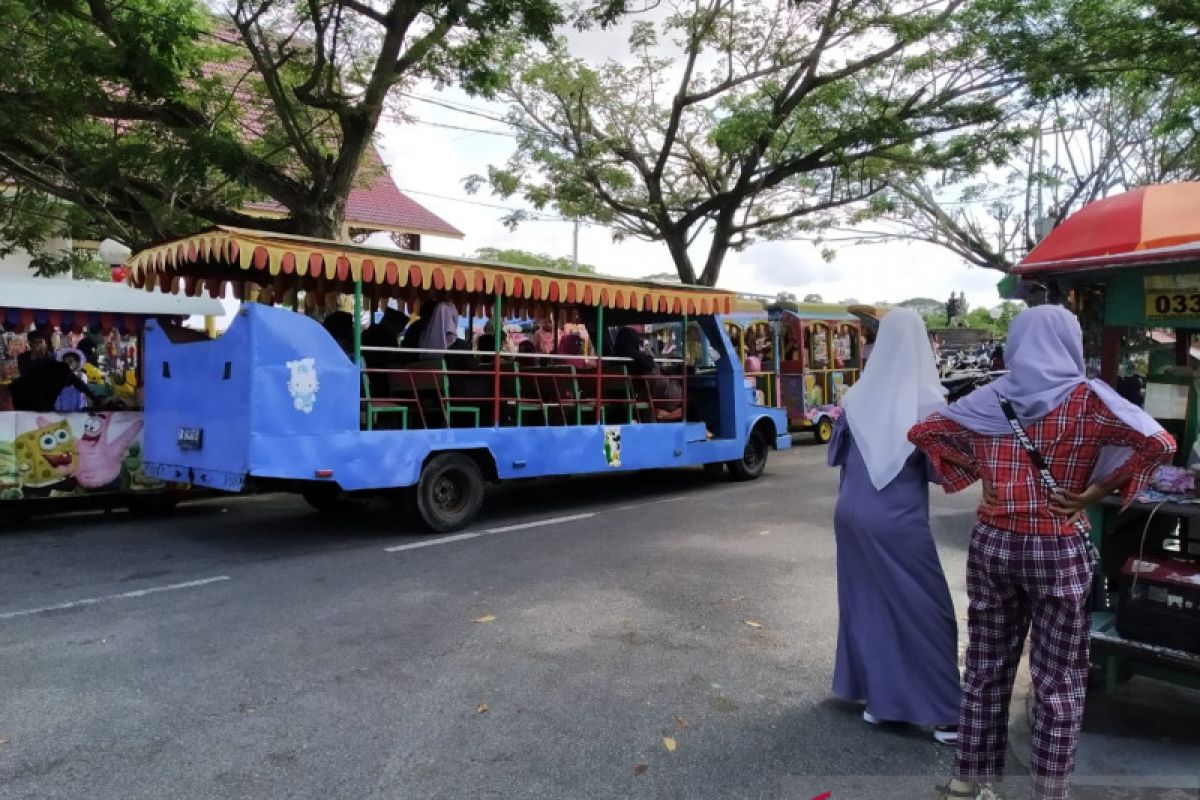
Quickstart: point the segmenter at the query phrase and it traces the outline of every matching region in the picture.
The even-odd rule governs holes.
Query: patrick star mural
[[[108,436],[113,415],[106,413],[88,414],[83,426],[83,432],[76,444],[78,459],[76,479],[80,486],[89,489],[96,489],[108,487],[119,479],[125,455],[130,446],[137,438],[143,427],[143,421],[138,419],[114,436]]]
[[[40,414],[29,412],[0,411],[0,502],[25,498],[160,489],[162,484],[144,474],[141,463],[141,436],[144,426],[141,412],[53,413]]]

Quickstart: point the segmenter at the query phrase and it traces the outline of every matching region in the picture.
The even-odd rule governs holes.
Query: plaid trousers
[[[1030,670],[1035,694],[1031,762],[1035,800],[1067,800],[1086,693],[1090,626],[1087,601],[1094,569],[1080,536],[1017,535],[977,523],[972,535],[967,568],[969,642],[963,684],[955,774],[961,779],[988,782],[1002,779],[1007,741],[1009,700],[1026,636],[1032,625]]]

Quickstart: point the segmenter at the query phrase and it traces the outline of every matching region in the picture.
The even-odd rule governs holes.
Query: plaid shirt
[[[937,412],[910,429],[909,440],[928,455],[948,494],[962,490],[981,477],[995,488],[998,503],[978,507],[978,522],[1009,532],[1042,535],[1071,535],[1072,520],[1049,510],[1050,495],[1024,449],[1012,434],[989,436],[970,431]],[[1174,439],[1164,431],[1146,438],[1121,421],[1086,384],[1081,384],[1060,407],[1031,425],[1026,425],[1026,431],[1045,459],[1060,487],[1073,494],[1086,491],[1103,446],[1119,446],[1133,449],[1129,459],[1111,475],[1103,478],[1105,484],[1124,478],[1123,497],[1128,503],[1148,483],[1156,466],[1167,460],[1175,450]],[[965,467],[948,461],[946,455],[967,459],[971,466]]]

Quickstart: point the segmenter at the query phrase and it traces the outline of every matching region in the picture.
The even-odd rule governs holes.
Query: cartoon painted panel
[[[141,437],[143,422],[142,412],[48,413],[0,411],[0,500],[14,500],[29,497],[47,497],[115,491],[141,491],[161,488],[162,484],[146,477],[141,469]]]

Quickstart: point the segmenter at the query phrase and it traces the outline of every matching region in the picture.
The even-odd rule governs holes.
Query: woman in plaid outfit
[[[1006,355],[1010,373],[912,427],[908,438],[929,456],[949,493],[962,490],[979,478],[984,488],[968,555],[969,641],[963,685],[954,780],[939,789],[939,798],[995,798],[991,783],[1003,777],[1010,694],[1026,636],[1031,632],[1030,670],[1034,688],[1032,755],[1035,800],[1067,799],[1086,689],[1089,636],[1088,600],[1094,569],[1083,510],[1117,489],[1129,502],[1175,449],[1174,441],[1156,422],[1105,384],[1085,377],[1080,327],[1074,315],[1060,306],[1040,306],[1020,313],[1011,324]],[[1059,490],[1052,495],[1013,431],[1000,403],[1007,398],[1027,435],[1046,462]]]

